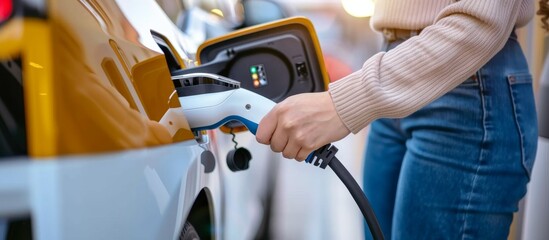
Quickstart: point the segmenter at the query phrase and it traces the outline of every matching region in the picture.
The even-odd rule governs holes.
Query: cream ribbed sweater
[[[336,110],[346,127],[354,133],[365,127],[372,121],[379,118],[399,118],[407,116],[451,90],[472,75],[503,47],[514,27],[526,24],[534,14],[534,0],[377,0],[375,13],[372,19],[372,25],[374,29],[392,28],[416,30],[423,29],[420,35],[411,38],[390,51],[378,53],[367,60],[361,69],[331,84],[329,88]]]

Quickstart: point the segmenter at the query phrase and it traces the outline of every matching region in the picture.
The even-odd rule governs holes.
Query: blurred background
[[[207,39],[222,35],[234,30],[282,18],[299,15],[308,17],[313,23],[320,41],[330,79],[334,81],[360,68],[364,61],[381,49],[381,35],[371,30],[369,20],[375,7],[375,1],[371,0],[222,0],[156,0],[159,4],[178,27],[192,38],[189,49],[194,49]],[[321,171],[293,161],[282,160],[272,184],[268,214],[263,237],[275,239],[363,239],[362,216],[348,192],[331,171]],[[520,210],[514,219],[509,239],[545,239],[547,232],[536,233],[547,220],[548,196],[546,184],[549,180],[547,150],[547,139],[540,136],[540,151],[527,197],[521,202]],[[535,92],[540,90],[543,68],[549,43],[540,23],[540,17],[536,16],[530,24],[518,30],[519,40],[528,59],[535,83]],[[350,136],[335,144],[340,148],[339,158],[361,184],[362,161],[365,139],[368,130],[366,129],[358,134]]]

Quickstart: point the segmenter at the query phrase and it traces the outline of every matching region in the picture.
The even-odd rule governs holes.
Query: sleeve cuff
[[[376,100],[375,96],[380,96],[371,91],[374,87],[373,83],[378,80],[377,68],[367,68],[367,66],[376,66],[383,54],[381,53],[369,59],[365,64],[363,68],[337,81],[330,84],[328,90],[331,95],[335,108],[339,116],[345,125],[352,133],[356,134],[377,118],[375,109],[379,106],[379,102],[375,104]]]

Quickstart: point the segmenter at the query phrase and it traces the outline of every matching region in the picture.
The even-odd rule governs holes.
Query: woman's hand
[[[263,144],[270,144],[271,148],[274,152],[281,152],[285,158],[301,161],[305,160],[310,153],[326,144],[339,140],[348,135],[350,132],[340,119],[336,111],[330,95],[327,91],[320,93],[309,93],[292,96],[275,106],[260,122],[256,136],[257,141]]]

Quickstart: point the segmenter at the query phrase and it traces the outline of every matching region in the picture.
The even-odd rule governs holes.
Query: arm
[[[404,117],[414,112],[454,88],[470,76],[486,63],[503,47],[515,24],[522,0],[463,0],[447,6],[439,15],[434,24],[424,29],[420,35],[409,39],[391,51],[379,53],[366,61],[360,70],[330,85],[330,92],[337,112],[348,129],[355,133],[366,126],[374,119],[388,117],[395,118]]]

